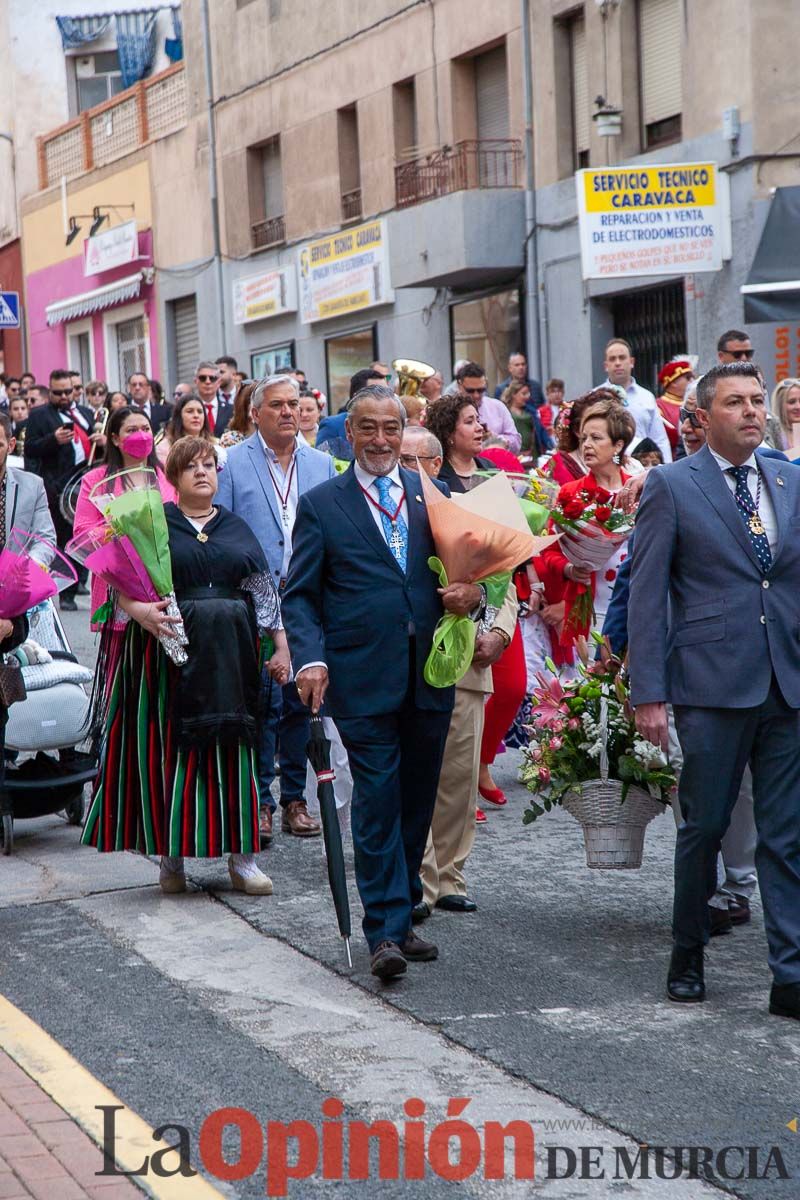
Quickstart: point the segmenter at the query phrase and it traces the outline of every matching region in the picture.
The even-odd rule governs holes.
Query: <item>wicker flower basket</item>
[[[636,786],[630,786],[624,803],[622,799],[622,781],[608,778],[608,761],[606,745],[607,723],[605,703],[601,709],[601,725],[603,733],[603,743],[600,759],[600,778],[582,783],[563,797],[563,806],[583,827],[587,864],[588,868],[612,870],[641,868],[646,825],[656,816],[664,812],[664,804],[652,798],[648,791]]]

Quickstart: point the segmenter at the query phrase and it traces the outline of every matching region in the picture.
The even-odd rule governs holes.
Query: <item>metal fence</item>
[[[285,217],[281,215],[269,219],[253,223],[251,227],[251,243],[254,250],[284,243],[286,239],[285,232]]]
[[[395,170],[396,207],[403,208],[458,191],[479,188],[515,188],[521,186],[522,151],[520,141],[513,139],[488,139],[484,140],[464,140],[408,162],[397,164]]]

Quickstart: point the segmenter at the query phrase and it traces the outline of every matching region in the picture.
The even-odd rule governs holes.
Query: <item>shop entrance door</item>
[[[616,296],[612,301],[614,335],[623,338],[630,343],[635,361],[634,375],[639,384],[658,394],[657,376],[661,367],[677,354],[686,353],[688,348],[684,284],[681,279],[665,285]]]

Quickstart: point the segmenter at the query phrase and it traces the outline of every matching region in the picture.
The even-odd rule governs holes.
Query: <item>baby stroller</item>
[[[2,819],[2,853],[9,856],[13,849],[15,818],[29,819],[64,811],[70,824],[79,825],[84,817],[84,785],[93,779],[97,765],[95,749],[86,745],[89,698],[85,687],[91,687],[92,672],[80,664],[72,653],[57,611],[50,599],[30,611],[28,640],[21,649],[24,655],[30,641],[46,651],[50,661],[21,666],[28,697],[9,708],[6,732],[6,792],[0,794],[0,815]]]

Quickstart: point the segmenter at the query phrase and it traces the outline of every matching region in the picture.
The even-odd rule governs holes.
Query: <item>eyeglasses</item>
[[[688,420],[693,428],[696,429],[701,428],[701,423],[697,414],[696,410],[691,410],[684,407],[679,408],[679,417],[681,422]]]
[[[483,387],[473,388],[462,387],[462,391],[467,395],[474,396],[483,396],[486,392],[486,388],[484,385]]]
[[[424,461],[432,461],[436,456],[435,455],[419,455],[400,455],[400,462],[405,466],[412,467],[416,464],[417,460]]]
[[[211,375],[201,374],[197,376],[198,381],[206,383],[218,382],[220,376],[216,375]]]
[[[725,353],[727,353],[733,358],[738,361],[743,359],[750,360],[754,357],[755,351],[752,349],[738,350],[726,350]]]

